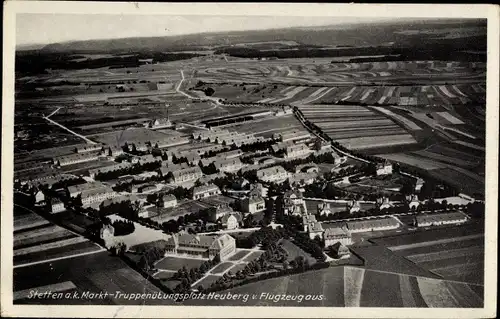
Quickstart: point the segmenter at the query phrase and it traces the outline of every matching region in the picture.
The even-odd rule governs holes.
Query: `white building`
[[[40,190],[38,190],[34,195],[35,200],[35,204],[36,202],[37,204],[42,202],[45,201],[45,197],[44,193]]]
[[[64,203],[57,199],[53,199],[51,205],[51,213],[57,213],[62,212],[66,210],[64,204]]]
[[[390,230],[399,228],[400,226],[399,222],[395,218],[391,217],[382,217],[380,218],[375,218],[364,220],[360,220],[350,221],[346,222],[347,230],[352,233],[375,231]]]
[[[317,236],[321,238],[323,238],[324,229],[323,228],[320,222],[317,221],[314,215],[303,215],[303,223],[304,231],[308,233],[310,239],[314,239]]]
[[[412,196],[408,196],[408,199],[407,197],[409,204],[408,203],[410,210],[415,210],[420,206],[421,202],[419,200],[417,195],[410,195]]]
[[[379,205],[379,208],[380,210],[389,209],[393,207],[393,205],[389,200],[389,198],[385,197],[381,199],[378,199],[377,201]]]
[[[77,184],[79,185],[69,186],[68,189],[68,193],[70,197],[76,197],[83,192],[86,191],[97,189],[105,189],[108,187],[100,182],[89,182],[91,183]]]
[[[264,182],[283,182],[287,179],[289,175],[287,171],[281,166],[275,166],[267,168],[259,170],[258,170],[256,174],[258,179]]]
[[[386,161],[385,163],[378,163],[377,165],[376,172],[377,176],[389,175],[392,174],[392,164]]]
[[[217,171],[222,172],[236,172],[240,170],[244,165],[243,164],[239,158],[229,158],[227,159],[219,159],[215,161],[211,164]]]
[[[213,184],[211,184],[207,185],[197,186],[193,188],[193,194],[192,199],[196,200],[199,199],[217,195],[221,194],[219,187]]]
[[[202,177],[203,175],[202,171],[201,171],[200,167],[196,166],[195,167],[191,167],[179,170],[172,172],[173,176],[173,181],[176,183],[181,183],[190,181],[194,181]]]
[[[441,213],[425,215],[417,215],[414,220],[415,226],[421,227],[436,226],[455,224],[460,224],[465,222],[469,220],[468,216],[463,213],[459,212],[448,212],[446,213]]]
[[[108,187],[101,189],[95,189],[84,191],[82,191],[81,195],[82,205],[84,206],[88,206],[95,203],[100,203],[105,200],[115,197],[119,196],[119,194],[115,192],[111,189],[111,188]]]
[[[351,214],[355,212],[359,212],[361,208],[359,201],[350,201],[348,205],[349,211]]]
[[[173,126],[173,125],[169,119],[167,118],[161,118],[159,119],[155,119],[149,122],[147,126],[151,129],[156,129],[169,128]]]
[[[118,163],[114,165],[107,166],[89,170],[89,175],[91,178],[95,178],[98,174],[106,173],[110,172],[123,170],[128,168],[132,166],[131,165],[130,163],[123,162],[125,163]]]
[[[283,208],[283,213],[286,215],[297,215],[301,216],[304,215],[308,215],[307,208],[305,201],[301,192],[297,190],[291,190],[284,193],[282,206]]]
[[[227,230],[233,230],[239,228],[242,218],[241,214],[237,212],[233,212],[235,213],[228,214],[219,219],[221,223]]]
[[[87,144],[80,146],[76,147],[75,150],[76,153],[85,153],[99,151],[103,150],[104,144],[96,143],[98,144]]]

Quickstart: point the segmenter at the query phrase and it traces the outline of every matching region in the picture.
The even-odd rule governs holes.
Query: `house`
[[[348,204],[348,209],[351,214],[355,212],[359,212],[361,208],[359,201],[350,201]]]
[[[145,142],[138,142],[140,141],[129,144],[128,143],[128,147],[129,151],[144,152],[146,152],[150,150],[150,146],[149,143]]]
[[[307,215],[307,208],[301,192],[297,190],[291,190],[284,193],[282,202],[283,212],[286,215]]]
[[[380,210],[389,209],[393,207],[393,205],[389,200],[389,198],[385,197],[381,199],[377,199],[378,205],[379,203],[379,208]]]
[[[362,232],[375,231],[387,230],[396,229],[400,227],[399,222],[395,218],[391,217],[382,217],[380,218],[375,218],[366,220],[362,220],[350,221],[346,222],[347,228],[349,232],[354,233]]]
[[[123,148],[118,146],[110,146],[109,148],[105,149],[105,155],[108,156],[116,158],[117,157],[123,154],[124,154]]]
[[[125,163],[120,163],[108,166],[89,170],[89,177],[94,178],[99,174],[111,172],[124,170],[132,166],[131,165],[130,163],[123,162]]]
[[[174,126],[173,125],[168,118],[161,118],[157,119],[154,119],[148,123],[148,128],[152,129],[156,129],[167,128]]]
[[[330,143],[319,138],[317,138],[314,143],[314,150],[319,151],[329,150],[331,149],[331,145]]]
[[[90,152],[101,151],[105,146],[106,145],[99,143],[95,143],[97,144],[87,144],[80,146],[78,146],[74,149],[75,153],[86,153]]]
[[[323,228],[320,222],[317,221],[314,215],[305,214],[307,215],[303,215],[303,223],[304,231],[308,233],[311,240],[317,237],[323,238],[324,229]]]
[[[220,219],[221,224],[228,230],[231,230],[239,228],[240,224],[242,221],[242,215],[238,212],[235,212],[222,216]]]
[[[176,234],[171,237],[167,240],[165,256],[171,255],[178,256],[185,256],[194,258],[207,259],[211,260],[218,255],[221,261],[225,260],[236,251],[235,239],[228,234],[208,236],[209,235],[194,235],[185,233],[180,235]]]
[[[45,201],[45,197],[44,193],[40,190],[38,190],[34,195],[35,203],[37,203],[37,204],[42,202]]]
[[[392,174],[392,164],[391,164],[387,161],[383,163],[378,163],[376,167],[376,172],[377,176],[389,175]]]
[[[460,224],[465,222],[469,220],[468,216],[461,212],[447,212],[445,213],[428,214],[422,215],[417,215],[414,220],[414,225],[418,227],[438,226],[445,225],[456,224]]]
[[[174,164],[170,162],[163,161],[161,166],[158,171],[161,176],[165,177],[170,173],[172,173],[179,170],[189,168],[189,165],[186,163]]]
[[[191,167],[174,171],[173,173],[172,171],[173,177],[173,181],[176,183],[181,183],[190,181],[194,181],[202,177],[203,175],[202,171],[201,171],[200,167],[196,166],[195,167]]]
[[[255,196],[258,197],[266,197],[267,195],[267,189],[263,187],[263,185],[259,183],[255,183],[250,186],[250,191],[248,194],[249,197]]]
[[[258,196],[251,196],[242,200],[240,205],[242,210],[245,212],[253,214],[264,211],[266,209],[265,200],[260,195]]]
[[[333,257],[336,259],[342,259],[350,257],[350,252],[348,248],[343,244],[341,242],[337,242],[331,246],[331,250],[333,253]]]
[[[410,195],[412,196],[408,196],[407,199],[409,203],[408,203],[410,210],[415,210],[420,206],[421,202],[419,200],[417,195]]]
[[[61,156],[54,159],[54,164],[61,166],[65,166],[69,165],[98,160],[100,153],[98,152],[88,152],[86,153],[80,153],[72,154],[64,156]]]
[[[283,107],[275,112],[274,111],[274,116],[278,117],[293,114],[293,109],[291,107],[287,106],[283,106]]]
[[[135,195],[131,194],[133,195],[118,195],[115,197],[109,198],[101,202],[99,206],[101,206],[98,208],[109,206],[113,204],[123,203],[124,202],[129,201],[132,203],[134,203],[139,202],[139,198]]]
[[[55,214],[56,213],[62,212],[66,210],[63,202],[56,198],[55,197],[52,201],[51,206],[51,213]]]
[[[224,216],[234,213],[233,209],[227,204],[219,204],[219,205],[211,207],[210,211],[209,212],[209,218],[211,222],[216,222],[222,218]]]
[[[332,214],[331,208],[330,207],[330,203],[322,202],[317,205],[318,216],[319,215],[323,215],[327,216]]]
[[[193,192],[192,199],[197,200],[199,199],[217,195],[221,194],[219,187],[213,184],[209,184],[209,185],[196,186],[193,188]]]
[[[325,229],[324,235],[325,247],[328,247],[340,242],[343,245],[351,245],[352,243],[352,239],[351,235],[348,230],[342,227],[333,227]]]
[[[239,158],[233,158],[229,159],[219,159],[215,161],[211,164],[213,168],[217,170],[219,172],[236,172],[240,170],[243,166],[243,164]]]
[[[177,200],[175,196],[171,194],[166,194],[161,198],[161,202],[164,204],[162,206],[165,208],[171,208],[177,206]]]
[[[290,146],[288,146],[285,150],[285,158],[292,158],[307,155],[312,151],[304,144],[302,143],[298,144],[297,144]]]
[[[292,141],[288,141],[286,142],[279,142],[274,144],[270,146],[270,150],[273,154],[277,155],[281,154],[281,152],[286,150],[289,147],[295,145]]]
[[[285,181],[288,177],[288,172],[281,166],[274,166],[267,168],[258,170],[256,174],[258,179],[264,182],[281,182]]]

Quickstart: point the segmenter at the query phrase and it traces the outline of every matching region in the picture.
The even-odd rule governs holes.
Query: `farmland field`
[[[151,284],[145,279],[126,265],[121,259],[109,256],[108,251],[95,254],[71,258],[48,263],[19,268],[14,268],[14,291],[20,291],[28,289],[70,281],[76,286],[76,290],[80,293],[87,291],[98,293],[105,291],[111,292],[120,291],[123,293],[133,293],[137,292],[137,287],[141,286],[141,291],[148,292],[157,292],[160,290]],[[120,298],[119,299],[109,296],[101,300],[93,299],[58,299],[52,301],[48,299],[27,299],[17,300],[17,303],[46,304],[49,302],[52,304],[122,304],[141,304],[145,303],[150,304],[165,304],[169,301],[156,301],[152,299],[131,301]]]
[[[288,253],[288,258],[286,260],[291,261],[300,256],[304,257],[309,263],[311,265],[315,263],[316,263],[316,259],[312,257],[311,256],[311,255],[305,252],[300,248],[293,243],[288,240],[284,239],[283,239],[278,242],[283,244],[282,246],[284,250]]]

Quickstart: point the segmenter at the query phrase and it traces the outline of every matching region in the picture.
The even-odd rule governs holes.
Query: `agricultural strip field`
[[[292,306],[311,307],[315,306],[346,307],[436,307],[440,306],[446,308],[457,307],[482,307],[483,303],[480,286],[459,283],[421,277],[410,276],[393,273],[386,273],[348,266],[339,266],[300,274],[264,280],[228,290],[231,294],[255,294],[259,296],[264,292],[270,294],[270,299],[262,298],[250,299],[245,303],[241,300],[231,300],[217,301],[217,305],[230,306]],[[283,294],[323,295],[322,300],[285,300],[273,301],[273,296]],[[442,300],[432,299],[429,295],[432,291],[429,287],[441,287],[441,292],[447,297]],[[201,305],[200,300],[189,300],[184,302],[185,305]],[[204,305],[216,305],[216,301],[204,301]]]
[[[292,115],[287,116],[267,118],[244,123],[236,125],[232,125],[226,128],[229,128],[240,133],[253,134],[267,138],[272,137],[273,134],[286,132],[289,131],[306,131],[299,121]]]
[[[477,193],[484,194],[485,190],[485,184],[484,177],[469,171],[462,169],[458,167],[447,167],[442,169],[432,170],[430,172],[437,177],[453,185],[458,188],[463,192],[471,194]]]
[[[378,154],[377,156],[393,161],[399,162],[416,167],[427,170],[431,170],[440,169],[446,166],[445,164],[429,159],[426,159],[412,155],[401,153],[394,153],[392,154]]]
[[[288,253],[288,258],[286,260],[291,261],[300,256],[304,257],[309,263],[311,265],[315,263],[316,263],[316,259],[314,258],[309,254],[305,252],[300,248],[290,241],[285,239],[283,239],[278,242],[278,244],[281,243],[284,250]]]
[[[123,293],[137,293],[137,287],[141,287],[141,292],[148,293],[159,292],[159,289],[129,267],[119,258],[111,257],[107,251],[99,253],[60,260],[48,263],[19,268],[14,268],[13,280],[14,292],[71,281],[76,287],[77,292],[82,293],[87,291],[98,294],[102,291],[114,292],[119,291]],[[133,305],[146,304],[168,304],[173,302],[166,300],[156,300],[152,299],[138,300],[115,299],[115,297],[109,296],[103,299],[87,299],[83,298],[50,300],[46,299],[21,299],[14,302],[22,304],[62,304],[67,305],[100,304],[104,305],[123,304]]]
[[[342,105],[309,105],[299,107],[305,118],[318,126],[323,132],[327,134],[334,140],[351,149],[361,150],[381,148],[391,146],[401,146],[405,145],[416,144],[416,140],[402,128],[391,120],[366,108],[360,106]]]

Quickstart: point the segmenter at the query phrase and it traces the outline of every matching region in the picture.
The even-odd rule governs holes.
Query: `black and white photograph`
[[[380,5],[197,3],[113,3],[29,2],[7,3],[4,21],[4,78],[2,136],[2,315],[47,316],[63,313],[67,316],[228,317],[257,316],[276,317],[414,317],[483,318],[496,316],[496,261],[498,170],[498,7],[483,5]]]

